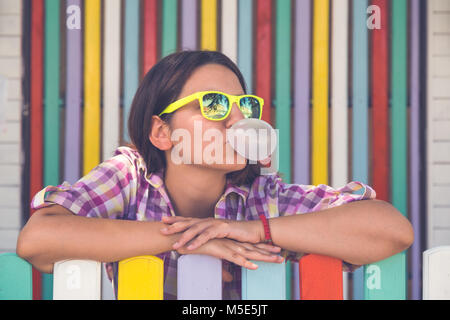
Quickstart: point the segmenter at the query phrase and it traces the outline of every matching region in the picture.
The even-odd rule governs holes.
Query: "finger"
[[[245,250],[245,248],[233,245],[227,244],[222,250],[222,254],[221,259],[224,259],[229,261],[237,265],[253,270],[258,268],[258,266],[252,262],[247,260],[242,254]]]
[[[263,243],[259,243],[254,245],[257,247],[266,250],[270,252],[279,252],[281,251],[281,247],[276,246],[268,244]]]
[[[194,238],[200,233],[210,226],[211,222],[204,222],[198,223],[193,225],[183,233],[179,240],[172,246],[175,250],[182,246],[183,246],[188,242]]]
[[[165,223],[172,223],[180,221],[191,220],[192,218],[183,217],[179,216],[163,216],[161,220]]]
[[[275,263],[280,263],[283,261],[283,257],[280,256],[272,253],[266,252],[261,252],[262,249],[259,249],[252,246],[252,245],[240,243],[241,244],[237,244],[237,246],[241,246],[244,250],[240,251],[240,249],[237,249],[244,257],[248,259],[261,261]]]
[[[187,249],[192,250],[196,249],[210,240],[216,238],[223,238],[227,235],[226,234],[217,232],[217,229],[211,226],[212,227],[205,228],[191,243],[187,248]]]
[[[177,233],[184,231],[193,225],[200,222],[193,220],[185,220],[187,221],[183,221],[175,222],[168,226],[161,229],[161,231],[162,233],[167,235]]]
[[[259,248],[256,246],[252,244],[248,243],[241,243],[239,244],[243,246],[248,250],[253,250],[259,252],[263,254],[269,255],[273,255],[274,253],[264,248]]]

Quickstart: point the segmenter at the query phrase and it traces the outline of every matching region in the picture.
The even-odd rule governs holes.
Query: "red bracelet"
[[[265,243],[271,244],[272,246],[273,242],[271,236],[269,225],[268,221],[266,217],[262,212],[259,216],[262,222],[264,227],[265,239]]]

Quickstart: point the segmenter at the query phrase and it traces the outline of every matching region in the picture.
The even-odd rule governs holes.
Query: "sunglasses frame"
[[[260,106],[260,110],[259,119],[261,119],[264,102],[263,98],[253,95],[246,94],[237,96],[228,94],[218,91],[202,91],[190,95],[176,101],[172,103],[163,110],[158,116],[160,116],[164,114],[171,113],[175,111],[193,101],[198,100],[203,117],[208,120],[215,121],[221,121],[227,118],[231,112],[232,107],[235,102],[238,107],[241,111],[239,104],[240,99],[244,97],[250,97],[254,98],[259,101]],[[226,114],[221,118],[216,119],[212,119],[206,116],[203,109],[203,95],[213,93],[221,94],[228,98],[230,105]]]

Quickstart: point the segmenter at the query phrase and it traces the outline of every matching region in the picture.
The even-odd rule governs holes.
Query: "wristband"
[[[271,236],[270,229],[268,221],[266,217],[262,212],[261,214],[259,214],[260,219],[262,222],[264,227],[265,239],[265,243],[267,243],[273,245],[273,242]]]

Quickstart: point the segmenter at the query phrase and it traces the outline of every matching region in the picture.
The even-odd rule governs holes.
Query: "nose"
[[[234,123],[245,118],[243,114],[236,103],[234,101],[233,104],[232,103],[230,114],[226,120],[226,127],[227,129],[231,127]]]

